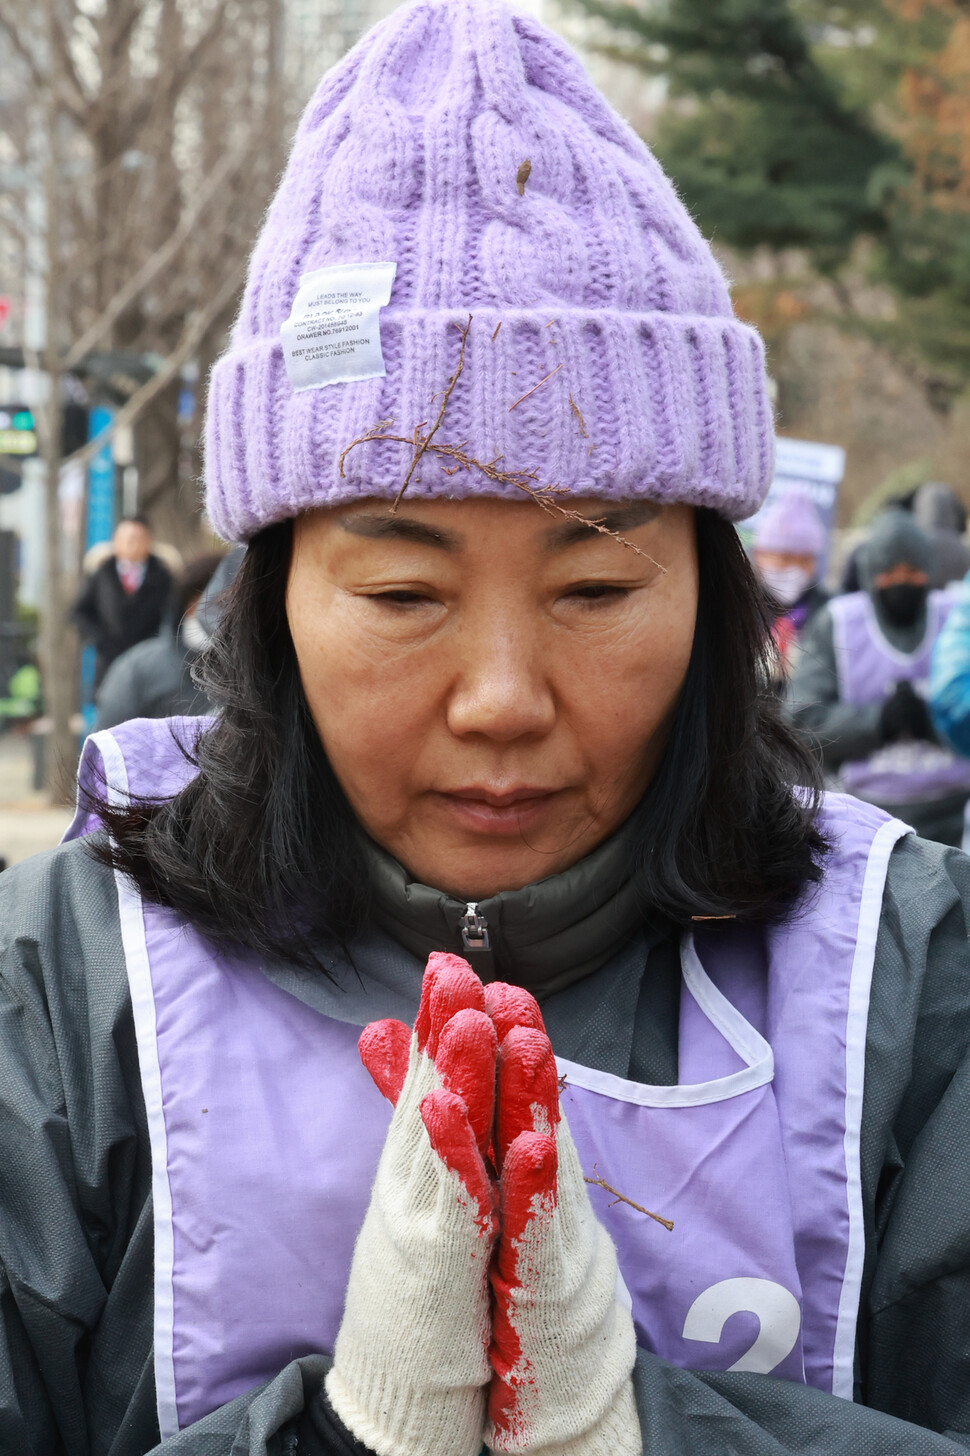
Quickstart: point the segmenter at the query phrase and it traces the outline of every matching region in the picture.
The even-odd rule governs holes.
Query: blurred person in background
[[[934,646],[931,667],[929,701],[935,727],[940,735],[964,756],[970,757],[970,573],[954,593],[955,603]]]
[[[119,522],[112,537],[112,552],[88,577],[73,608],[72,619],[83,639],[96,647],[95,687],[99,687],[112,662],[131,647],[159,633],[171,603],[172,575],[153,550],[152,533],[142,517],[129,517]]]
[[[97,696],[96,729],[112,727],[131,718],[157,718],[175,715],[202,715],[211,711],[209,700],[193,679],[193,668],[197,658],[207,645],[210,635],[201,621],[198,610],[202,597],[222,560],[221,554],[209,553],[198,557],[188,563],[174,586],[177,621],[174,629],[163,628],[158,636],[136,644],[115,660],[106,673]]]
[[[858,558],[863,590],[833,599],[806,627],[791,678],[791,706],[796,721],[818,739],[825,766],[840,788],[898,815],[925,837],[956,846],[961,842],[964,808],[970,789],[970,765],[938,741],[926,699],[933,645],[953,604],[953,596],[930,589],[932,544],[909,513],[896,510],[879,517]]]
[[[773,630],[782,671],[789,669],[792,649],[806,622],[826,604],[829,596],[819,584],[818,577],[827,542],[824,525],[811,499],[802,491],[791,491],[780,497],[763,515],[756,529],[752,551],[753,560],[764,585],[780,608]]]
[[[929,584],[931,588],[942,588],[952,583],[960,582],[970,569],[970,547],[963,538],[967,523],[967,511],[952,488],[942,482],[927,481],[916,491],[912,506],[914,520],[923,530],[931,543],[932,553]]]
[[[243,546],[234,546],[221,558],[208,584],[202,593],[195,613],[197,621],[206,634],[211,637],[223,613],[227,594],[242,564],[247,549]]]
[[[886,515],[901,512],[912,512],[912,494],[891,497],[882,503],[866,528],[853,527],[843,535],[843,548],[846,552],[842,560],[838,576],[837,595],[853,593],[863,589],[860,573],[861,554],[872,532]]]

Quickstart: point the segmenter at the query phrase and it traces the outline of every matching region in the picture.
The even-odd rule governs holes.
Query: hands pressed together
[[[378,1088],[396,1106],[355,1252],[327,1393],[336,1414],[357,1438],[381,1456],[477,1456],[484,1443],[492,1452],[572,1456],[637,1456],[643,1448],[631,1385],[636,1341],[630,1313],[617,1299],[617,1263],[612,1241],[592,1213],[576,1151],[560,1110],[557,1068],[536,1001],[521,988],[498,984],[485,987],[458,956],[433,955],[428,962],[414,1033],[398,1021],[373,1022],[360,1036],[360,1055]]]
[[[927,702],[916,692],[911,682],[904,679],[897,683],[893,692],[882,705],[878,728],[881,744],[888,745],[903,741],[917,741],[936,742],[937,738]]]

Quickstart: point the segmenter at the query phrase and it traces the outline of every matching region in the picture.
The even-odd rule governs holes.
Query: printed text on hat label
[[[337,264],[303,274],[288,320],[282,325],[280,333],[287,375],[294,390],[301,391],[333,384],[383,377],[385,370],[381,345],[379,311],[389,302],[397,266],[395,262]]]

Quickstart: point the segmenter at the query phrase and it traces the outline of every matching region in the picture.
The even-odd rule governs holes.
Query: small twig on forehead
[[[605,524],[605,519],[587,517],[578,511],[567,508],[554,501],[548,502],[541,499],[539,493],[532,493],[539,504],[549,507],[567,518],[580,522],[594,531],[607,536],[647,560],[663,574],[667,575],[667,568],[660,563],[630,540]]]
[[[556,368],[547,375],[528,391],[517,399],[509,408],[508,412],[512,412],[515,408],[539,389],[550,379],[562,369],[563,365],[561,362]]]
[[[498,456],[490,462],[483,462],[466,454],[462,446],[424,442],[421,451],[455,461],[453,467],[442,466],[444,473],[449,476],[476,469],[492,482],[520,490],[545,511],[576,522],[615,541],[649,562],[664,575],[668,569],[628,538],[606,525],[603,518],[591,518],[555,499],[554,492],[568,493],[565,487],[537,486],[538,471],[524,472],[503,471],[497,468]],[[339,474],[343,477],[345,457],[358,445],[373,442],[399,443],[416,449],[415,437],[389,433],[386,427],[389,422],[382,422],[348,445],[338,459]],[[401,491],[391,508],[393,509],[401,499]]]
[[[459,357],[456,369],[444,390],[438,416],[430,430],[419,445],[418,427],[414,433],[415,452],[402,485],[392,504],[391,511],[396,511],[408,487],[420,460],[429,447],[434,436],[443,421],[450,397],[463,371],[467,341],[472,321],[471,313],[461,330],[461,341]]]
[[[545,511],[576,522],[610,538],[649,562],[664,575],[668,569],[630,540],[605,524],[605,518],[591,518],[572,508],[564,505],[555,497],[570,495],[569,488],[558,484],[540,485],[537,470],[509,471],[498,468],[503,456],[498,454],[489,461],[481,461],[466,452],[467,440],[456,443],[437,443],[433,438],[443,421],[450,397],[464,369],[466,346],[472,320],[471,314],[462,327],[459,359],[455,370],[442,394],[442,400],[435,423],[425,436],[421,434],[427,422],[423,421],[415,426],[410,436],[394,433],[394,419],[384,419],[350,442],[342,451],[338,459],[339,474],[344,479],[346,458],[354,448],[365,443],[387,442],[408,446],[412,452],[412,458],[403,483],[389,509],[395,512],[412,479],[420,459],[427,453],[452,462],[450,466],[440,465],[446,475],[453,476],[463,471],[477,470],[493,483],[506,487],[511,486],[527,495]],[[579,417],[585,435],[585,423],[570,394],[570,406]],[[563,366],[559,366],[528,393],[533,393]]]
[[[614,1196],[614,1203],[623,1202],[662,1225],[670,1231],[674,1230],[674,1222],[649,1210],[625,1196],[599,1176],[584,1176],[584,1182],[601,1188]],[[592,1171],[596,1174],[596,1163]]]

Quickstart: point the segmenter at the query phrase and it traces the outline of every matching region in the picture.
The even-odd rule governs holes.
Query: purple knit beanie
[[[264,526],[312,508],[368,497],[395,498],[409,473],[409,497],[522,496],[521,486],[620,499],[636,497],[709,506],[731,519],[747,518],[761,504],[772,475],[773,431],[760,337],[733,316],[726,285],[712,254],[651,153],[592,86],[575,54],[550,32],[495,0],[415,0],[372,29],[322,81],[300,124],[286,171],[253,254],[242,306],[228,350],[211,373],[206,440],[207,509],[214,528],[228,540],[245,540]],[[433,439],[414,465],[462,362]]]
[[[754,549],[770,552],[811,555],[820,558],[825,552],[827,540],[825,528],[814,503],[803,491],[789,490],[767,509],[756,527],[753,544]]]

